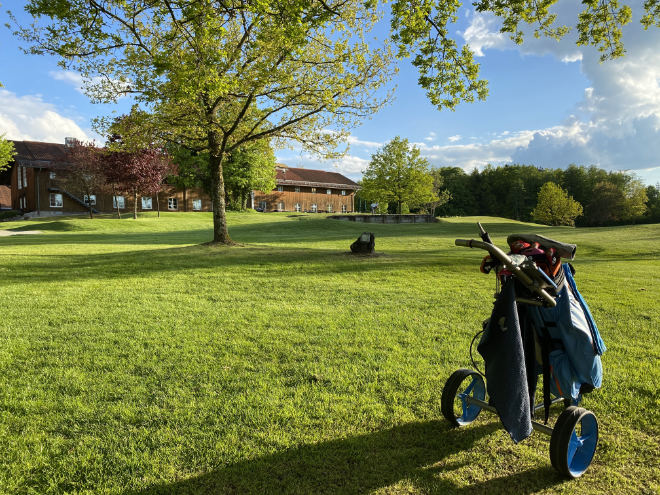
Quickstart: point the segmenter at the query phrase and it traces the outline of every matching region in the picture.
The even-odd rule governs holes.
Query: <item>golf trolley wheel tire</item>
[[[465,394],[484,401],[486,393],[485,383],[482,376],[475,371],[468,369],[459,369],[452,374],[446,382],[441,395],[441,410],[443,415],[452,425],[457,427],[464,426],[475,420],[481,410],[480,406],[472,404],[468,405],[465,400],[461,395]],[[462,413],[458,416],[455,408],[457,399],[461,400],[462,408]]]
[[[592,412],[580,407],[570,406],[561,413],[554,427],[550,442],[550,459],[553,466],[559,473],[570,478],[579,478],[589,466],[593,458],[598,441],[598,426],[596,417]],[[575,429],[579,427],[579,433]]]

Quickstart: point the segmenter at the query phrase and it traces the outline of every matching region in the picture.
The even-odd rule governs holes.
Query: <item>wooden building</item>
[[[88,201],[96,212],[114,212],[119,207],[120,211],[127,213],[133,211],[135,199],[134,195],[125,194],[114,196],[107,191],[100,191],[87,197],[82,197],[63,188],[57,177],[65,173],[71,165],[68,160],[67,148],[74,143],[68,138],[65,144],[28,141],[13,141],[16,152],[14,161],[0,179],[5,187],[9,186],[11,193],[11,208],[17,211],[51,215],[58,214],[88,212]],[[158,195],[137,196],[138,211],[156,211],[159,207],[161,211],[212,211],[212,204],[209,196],[199,189],[179,190],[166,184]]]
[[[114,196],[107,190],[81,197],[73,191],[68,191],[60,179],[72,165],[69,161],[68,148],[76,142],[71,138],[67,138],[64,144],[29,141],[13,141],[16,153],[9,169],[0,174],[1,207],[39,215],[55,215],[87,212],[89,201],[95,212],[114,213],[118,207],[121,212],[129,213],[133,211],[135,199],[133,195],[125,194]],[[355,192],[359,189],[359,185],[339,173],[299,168],[290,168],[279,164],[276,168],[276,189],[267,193],[253,190],[249,206],[263,212],[275,211],[347,213],[355,211]],[[211,198],[201,189],[179,189],[165,184],[159,195],[137,196],[138,212],[155,211],[158,207],[162,211],[212,211]]]
[[[272,191],[267,193],[255,191],[252,197],[252,207],[260,211],[277,211],[346,213],[355,212],[355,193],[359,188],[358,184],[339,173],[308,169],[287,167],[279,164],[276,168],[276,188]]]

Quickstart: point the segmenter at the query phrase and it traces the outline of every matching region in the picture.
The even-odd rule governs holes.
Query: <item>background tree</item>
[[[552,182],[547,182],[542,186],[538,196],[538,202],[532,213],[533,218],[542,223],[555,226],[562,225],[574,226],[576,218],[582,214],[583,210],[582,205],[569,196],[561,187]]]
[[[255,190],[268,192],[274,189],[276,185],[276,162],[274,152],[267,141],[264,140],[248,144],[235,150],[229,157],[224,167],[227,195],[233,208],[239,210],[247,209],[247,201],[251,192]]]
[[[0,135],[0,172],[6,169],[8,165],[12,160],[15,153],[13,142],[4,139],[4,135]]]
[[[102,150],[95,146],[93,142],[77,142],[67,150],[68,160],[70,165],[65,172],[57,174],[57,184],[66,192],[78,198],[85,203],[91,220],[93,218],[94,204],[93,197],[104,191],[106,180]]]
[[[154,147],[147,149],[131,152],[116,153],[114,165],[118,178],[117,182],[123,190],[133,195],[134,205],[133,218],[137,219],[138,195],[156,195],[160,192],[164,179],[169,175],[176,173],[176,169],[168,156],[163,150]]]
[[[392,202],[396,204],[396,211],[400,214],[405,203],[409,209],[439,200],[433,190],[433,178],[429,172],[429,165],[427,160],[421,156],[418,147],[410,147],[407,139],[402,139],[397,136],[373,155],[367,170],[363,171],[362,188],[362,193],[365,197],[378,202]]]
[[[647,201],[646,203],[647,209],[645,214],[647,217],[648,221],[656,222],[660,222],[660,184],[656,184],[655,186],[651,185],[646,188]]]
[[[437,216],[439,208],[451,200],[451,194],[449,190],[445,188],[445,179],[439,169],[431,169],[430,174],[433,180],[433,193],[435,194],[435,198],[428,204],[429,208],[429,215]]]
[[[182,189],[184,201],[184,211],[187,211],[187,191],[192,188],[200,188],[206,191],[210,196],[212,193],[211,181],[208,166],[208,155],[191,151],[181,146],[171,144],[168,148],[168,152],[172,158],[172,162],[176,165],[176,174],[168,176],[166,180],[167,183]]]

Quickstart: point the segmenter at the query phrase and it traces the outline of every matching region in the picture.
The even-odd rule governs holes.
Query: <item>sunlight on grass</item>
[[[4,229],[40,230],[42,234],[0,238],[0,283],[4,300],[0,333],[0,493],[509,493],[513,485],[528,493],[650,493],[658,489],[660,346],[660,225],[589,229],[551,228],[493,218],[446,219],[436,224],[397,225],[359,224],[329,220],[323,215],[229,214],[230,235],[241,247],[209,247],[212,219],[209,213],[164,213],[124,219],[55,218],[4,223]],[[537,434],[515,446],[487,412],[468,428],[453,431],[441,418],[438,402],[444,381],[456,368],[469,366],[468,344],[490,312],[495,280],[477,271],[483,252],[454,247],[453,239],[476,237],[475,221],[481,220],[500,246],[511,232],[532,231],[578,245],[576,278],[606,341],[604,387],[584,399],[601,423],[601,440],[594,463],[581,480],[566,483],[550,468],[547,437]],[[364,229],[375,233],[377,257],[353,257],[348,247]]]

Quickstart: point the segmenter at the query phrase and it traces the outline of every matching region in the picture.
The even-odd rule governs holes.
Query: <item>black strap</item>
[[[548,421],[551,403],[550,392],[550,382],[551,378],[549,356],[551,349],[552,343],[549,332],[544,323],[540,330],[540,340],[542,364],[543,376],[543,393],[544,415],[544,423],[547,425]]]

